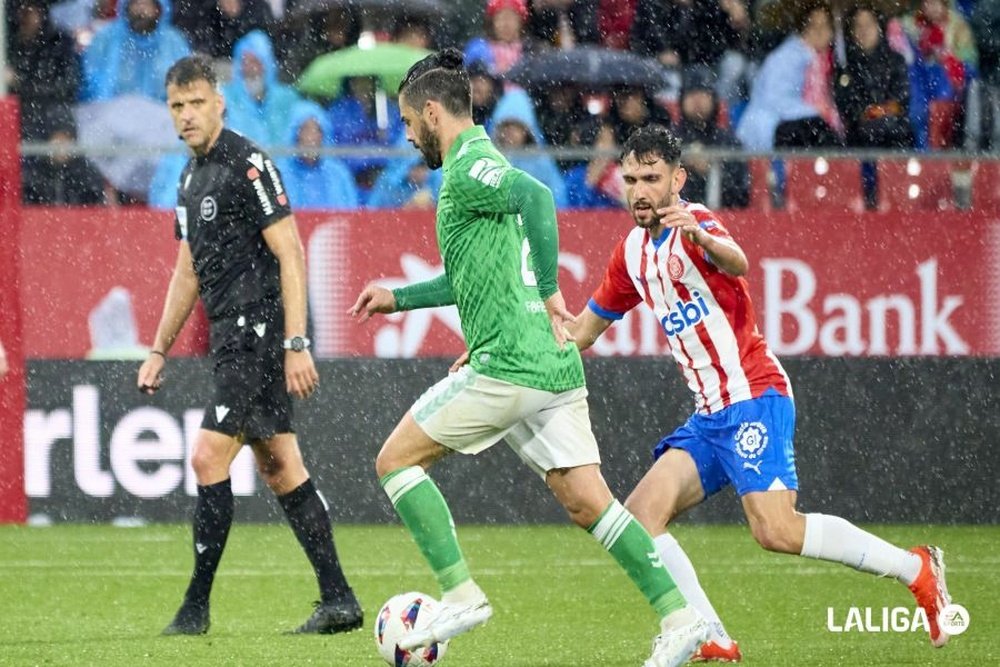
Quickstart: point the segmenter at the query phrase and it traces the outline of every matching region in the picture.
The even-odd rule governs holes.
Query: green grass
[[[280,634],[308,617],[316,592],[309,566],[286,526],[235,525],[213,592],[212,629],[206,637],[163,638],[157,635],[171,617],[186,585],[190,564],[189,527],[172,525],[125,529],[104,526],[0,527],[0,665],[372,665],[382,665],[373,646],[370,624],[382,602],[395,593],[415,589],[437,594],[434,582],[408,535],[399,526],[341,526],[335,533],[345,568],[368,613],[365,629],[343,637],[291,637]],[[694,562],[730,633],[742,644],[747,665],[999,665],[1000,653],[993,636],[1000,614],[997,597],[1000,527],[879,526],[873,530],[900,545],[932,541],[945,548],[951,593],[971,611],[971,629],[942,650],[933,650],[922,633],[831,633],[826,630],[828,606],[843,620],[849,607],[912,606],[912,599],[902,586],[827,563],[765,553],[753,543],[745,526],[680,526],[675,533]],[[476,578],[490,595],[497,614],[487,626],[452,642],[445,666],[640,665],[657,628],[653,613],[600,547],[583,532],[568,526],[459,527],[459,534]]]

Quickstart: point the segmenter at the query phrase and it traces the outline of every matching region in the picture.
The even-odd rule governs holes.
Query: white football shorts
[[[429,437],[451,450],[465,454],[477,454],[504,438],[514,452],[542,477],[550,470],[600,463],[598,447],[591,428],[586,387],[555,393],[521,386],[482,375],[467,365],[430,387],[413,405],[411,411],[416,422]]]

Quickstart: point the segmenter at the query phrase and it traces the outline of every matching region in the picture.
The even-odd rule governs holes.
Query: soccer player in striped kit
[[[655,446],[656,461],[637,486],[625,504],[654,537],[658,553],[686,598],[713,624],[713,634],[695,655],[699,660],[739,661],[741,657],[699,583],[689,559],[666,527],[672,519],[731,483],[739,495],[754,538],[765,549],[842,563],[855,569],[896,579],[908,586],[927,615],[932,645],[944,646],[949,636],[938,628],[938,613],[950,600],[945,583],[942,550],[931,545],[902,550],[838,517],[796,511],[797,482],[793,445],[795,410],[790,380],[758,329],[745,275],[749,266],[745,254],[713,212],[702,205],[683,201],[679,195],[687,175],[680,164],[681,142],[663,127],[652,125],[637,129],[624,144],[621,161],[627,205],[636,225],[613,250],[603,281],[570,329],[580,350],[588,348],[615,321],[642,302],[654,311],[697,405],[694,415]]]

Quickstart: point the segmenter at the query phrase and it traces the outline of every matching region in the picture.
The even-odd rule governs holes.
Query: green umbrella
[[[306,67],[297,84],[298,90],[307,95],[325,98],[333,98],[339,96],[342,91],[342,83],[345,78],[371,76],[379,79],[383,88],[394,93],[408,70],[413,64],[431,53],[430,51],[392,43],[382,43],[369,48],[351,47],[317,57]]]

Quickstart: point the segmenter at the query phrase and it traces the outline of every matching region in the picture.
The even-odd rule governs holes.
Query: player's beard
[[[645,199],[640,202],[650,206],[648,217],[642,218],[639,217],[634,207],[635,203],[630,203],[630,212],[636,225],[641,228],[646,229],[655,229],[660,223],[661,217],[656,212],[657,209],[669,206],[669,195],[665,201],[655,202]]]
[[[441,145],[440,140],[422,120],[419,129],[419,149],[429,169],[435,170],[441,167],[443,162],[443,157],[441,153]]]

